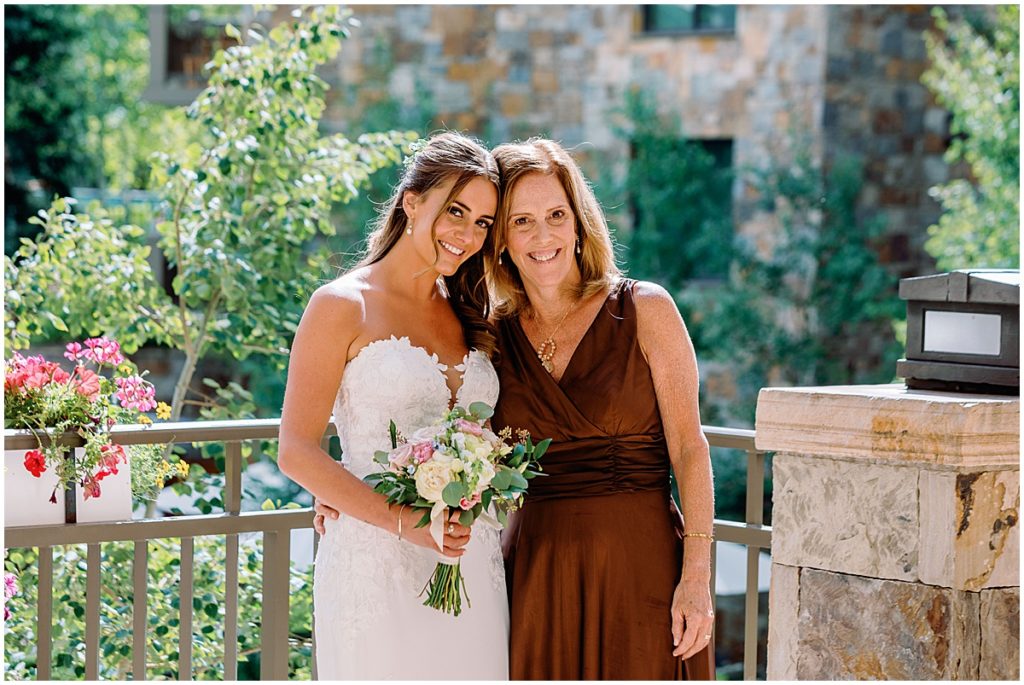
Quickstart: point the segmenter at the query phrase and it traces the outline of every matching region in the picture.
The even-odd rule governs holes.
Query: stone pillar
[[[1019,398],[907,390],[903,385],[762,389],[757,406],[756,449],[776,452],[773,461],[772,572],[769,605],[768,678],[811,680],[866,679],[921,680],[950,679],[1017,679],[1019,674]]]

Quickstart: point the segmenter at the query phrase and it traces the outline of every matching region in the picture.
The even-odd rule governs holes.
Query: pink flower
[[[117,467],[119,463],[127,463],[127,456],[124,449],[121,445],[107,444],[100,447],[101,455],[100,461],[104,471],[108,471],[103,475],[118,474],[118,469]]]
[[[130,409],[135,409],[142,412],[150,411],[156,407],[154,387],[138,376],[133,376],[126,378],[115,378],[115,382],[119,389],[116,396],[123,407]]]
[[[99,483],[103,476],[97,478],[93,476],[86,476],[82,482],[84,501],[94,497],[98,498],[101,494],[101,491]]]
[[[120,351],[120,347],[119,343],[104,336],[105,337],[86,339],[85,344],[88,350],[83,353],[86,358],[100,365],[107,364],[115,366],[124,361],[124,358]]]
[[[398,447],[389,454],[389,462],[394,470],[402,470],[410,464],[413,456],[413,446],[407,442]]]
[[[464,497],[460,499],[459,505],[461,509],[466,510],[472,509],[477,503],[481,502],[481,494],[477,493],[473,497],[468,499]]]
[[[66,344],[66,350],[64,355],[68,360],[73,361],[86,357],[86,354],[81,344],[77,342]]]
[[[24,462],[25,468],[37,478],[41,477],[41,473],[46,471],[45,460],[43,453],[37,449],[26,452]]]
[[[482,436],[482,429],[480,425],[474,422],[463,419],[458,419],[455,423],[456,429],[464,433],[465,433],[477,436]]]
[[[63,370],[57,363],[45,361],[41,356],[26,358],[19,371],[21,375],[18,381],[20,386],[30,389],[40,389],[52,382],[61,383],[67,382],[70,378],[70,374]]]
[[[425,463],[431,459],[434,451],[433,442],[428,441],[418,443],[413,446],[413,458],[417,464]]]
[[[99,397],[101,389],[100,376],[92,371],[81,366],[77,366],[75,370],[75,377],[73,384],[76,391],[91,401],[96,401]]]

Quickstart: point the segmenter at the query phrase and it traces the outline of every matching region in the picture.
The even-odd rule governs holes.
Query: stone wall
[[[921,33],[931,22],[927,6],[738,6],[734,35],[649,35],[641,32],[641,6],[362,5],[354,8],[362,23],[324,75],[333,88],[325,120],[343,130],[385,101],[410,111],[422,107],[434,113],[432,124],[469,131],[493,143],[543,134],[576,148],[592,176],[600,164],[621,172],[628,160],[628,145],[612,133],[611,120],[629,88],[643,87],[656,93],[663,112],[678,116],[683,134],[697,139],[732,139],[735,168],[762,167],[772,159],[784,159],[793,135],[803,136],[815,159],[826,162],[854,151],[866,156],[863,219],[882,212],[889,234],[878,250],[898,275],[924,273],[933,263],[921,250],[926,228],[937,216],[937,207],[927,196],[927,187],[946,178],[949,172],[941,157],[947,142],[947,119],[918,80],[926,65]],[[736,228],[766,246],[778,228],[772,214],[758,210],[753,190],[737,180],[733,190]],[[277,16],[286,17],[290,7],[281,6]]]
[[[773,460],[772,578],[769,603],[768,672],[769,679],[1016,679],[1019,674],[1019,398],[910,391],[899,385],[761,390],[757,413],[757,448],[777,452]]]
[[[880,248],[881,257],[901,278],[921,274],[923,266],[934,264],[924,250],[925,228],[939,219],[940,206],[927,195],[928,188],[949,179],[950,170],[943,158],[949,137],[948,112],[936,104],[933,94],[919,81],[928,64],[922,32],[933,26],[929,6],[901,6],[868,5],[831,7],[828,20],[826,83],[823,123],[827,164],[852,153],[864,159],[864,184],[859,202],[862,220],[881,215],[886,224],[886,237]]]

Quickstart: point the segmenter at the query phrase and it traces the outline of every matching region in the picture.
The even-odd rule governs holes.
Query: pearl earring
[[[407,220],[407,225],[405,231],[406,234],[411,236],[413,232],[412,229],[412,222],[414,221],[414,217],[410,215]]]
[[[576,254],[581,254],[580,238],[577,238],[576,245]]]
[[[498,265],[502,265],[502,258],[501,253],[499,253],[498,260]]]

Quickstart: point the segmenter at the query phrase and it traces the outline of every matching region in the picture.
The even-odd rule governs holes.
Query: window
[[[237,43],[224,33],[228,23],[244,30],[245,26],[256,20],[266,23],[272,16],[267,10],[255,12],[252,6],[244,5],[152,5],[149,10],[150,32],[150,81],[144,96],[148,100],[165,104],[181,105],[190,103],[206,85],[206,77],[202,69],[218,50],[226,48]]]
[[[735,33],[736,17],[736,5],[643,5],[642,10],[642,32],[652,34],[681,34],[696,33],[731,34]]]

